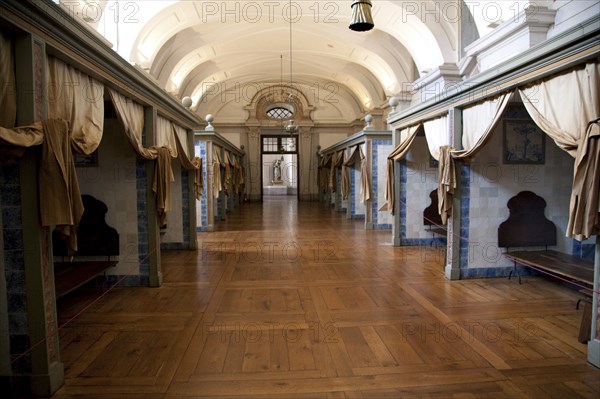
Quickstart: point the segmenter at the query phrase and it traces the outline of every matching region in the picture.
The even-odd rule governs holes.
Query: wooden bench
[[[513,261],[514,268],[509,274],[509,280],[515,271],[521,284],[521,277],[516,265],[525,266],[549,276],[575,283],[582,288],[592,287],[594,274],[593,262],[587,261],[575,256],[547,249],[551,246],[556,246],[556,227],[552,221],[546,219],[544,212],[546,201],[531,191],[523,191],[510,199],[507,204],[510,212],[509,218],[498,227],[498,246],[507,249],[503,256]],[[587,308],[590,302],[586,301],[579,336],[580,342],[588,342],[590,335],[588,319],[592,315]],[[544,247],[544,250],[519,250],[510,252],[510,248],[523,248],[526,247]]]
[[[438,208],[438,194],[437,189],[430,192],[429,196],[431,201],[430,205],[424,209],[423,214],[423,222],[426,227],[428,231],[432,233],[432,238],[435,238],[436,234],[442,237],[447,237],[447,229],[443,227],[443,223]]]
[[[82,195],[83,204],[85,209],[77,231],[78,248],[73,261],[67,261],[67,250],[65,242],[54,231],[53,236],[53,248],[54,256],[62,260],[54,262],[55,291],[57,298],[65,295],[88,282],[111,267],[117,266],[118,260],[114,258],[119,256],[119,235],[115,229],[106,224],[105,218],[108,208],[104,203],[89,195]]]

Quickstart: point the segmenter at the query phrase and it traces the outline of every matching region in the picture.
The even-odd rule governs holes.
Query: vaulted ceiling
[[[102,11],[88,21],[113,44],[115,51],[153,76],[162,88],[180,98],[190,96],[193,100],[192,109],[201,114],[222,112],[233,104],[241,111],[259,90],[290,81],[311,100],[317,110],[330,108],[320,116],[325,119],[353,120],[382,105],[420,76],[445,63],[457,63],[460,52],[460,17],[463,0],[437,1],[373,0],[373,15],[376,27],[372,31],[361,33],[348,30],[352,0],[322,1],[311,0],[205,1],[149,1],[117,2],[100,0]]]

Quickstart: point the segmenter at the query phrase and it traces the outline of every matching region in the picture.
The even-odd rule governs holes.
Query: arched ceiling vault
[[[131,62],[148,71],[164,89],[179,97],[192,96],[199,113],[212,111],[204,108],[213,101],[205,101],[207,87],[214,91],[217,84],[226,91],[241,85],[267,85],[290,81],[290,24],[292,34],[293,82],[306,88],[337,85],[339,100],[348,104],[337,108],[360,113],[380,106],[418,76],[445,63],[456,63],[458,59],[459,22],[452,15],[461,0],[436,1],[372,0],[375,29],[369,32],[359,33],[347,29],[351,11],[351,0],[317,1],[310,0],[241,1],[149,1],[127,2],[129,10],[121,10],[121,19],[111,18],[121,3],[110,0],[102,3],[105,12],[102,20],[95,24],[97,29],[115,44],[115,50]],[[351,121],[363,115],[345,115]],[[442,9],[440,3],[456,4]],[[124,23],[127,17],[136,23]],[[280,60],[283,54],[283,76]]]

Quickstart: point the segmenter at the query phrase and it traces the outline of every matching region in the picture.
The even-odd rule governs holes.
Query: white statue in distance
[[[273,164],[273,178],[272,183],[275,185],[279,185],[283,184],[282,177],[281,164],[283,160],[282,156],[281,159],[277,159]]]

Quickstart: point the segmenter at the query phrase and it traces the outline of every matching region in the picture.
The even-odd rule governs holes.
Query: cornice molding
[[[395,130],[446,114],[450,108],[464,107],[476,102],[495,97],[502,93],[554,74],[556,74],[600,56],[600,16],[596,16],[581,24],[521,53],[489,70],[483,72],[454,86],[451,91],[439,94],[427,101],[410,108],[389,115],[388,122]]]
[[[120,56],[101,38],[68,13],[68,11],[49,0],[1,0],[0,5],[0,17],[24,31],[38,37],[45,42],[48,53],[75,66],[91,76],[143,105],[156,108],[158,112],[187,128],[196,128],[204,123],[199,116],[184,108],[178,100],[157,85],[155,80],[145,72],[141,71]]]
[[[347,148],[362,144],[369,140],[392,140],[392,131],[370,130],[364,130],[359,132],[340,141],[332,146],[320,151],[321,156],[325,156]]]
[[[229,151],[235,155],[244,156],[245,152],[236,146],[216,131],[211,131],[197,130],[193,132],[195,141],[201,140],[202,141],[211,141],[217,145]]]

